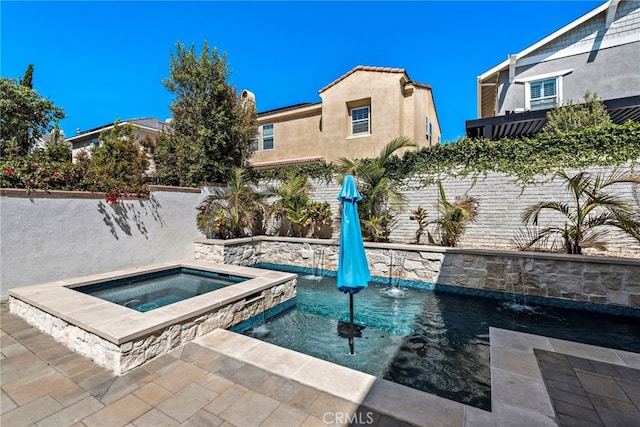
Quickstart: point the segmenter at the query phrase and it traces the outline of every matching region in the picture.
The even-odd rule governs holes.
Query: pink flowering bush
[[[52,161],[37,152],[24,156],[19,156],[9,159],[0,159],[0,188],[19,188],[29,190],[68,190],[96,192],[103,192],[107,194],[106,201],[111,203],[116,202],[118,198],[143,196],[149,193],[147,186],[143,184],[139,178],[133,180],[119,179],[111,177],[92,165],[90,161],[77,163]]]

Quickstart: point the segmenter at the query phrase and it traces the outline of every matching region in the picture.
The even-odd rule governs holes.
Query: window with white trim
[[[255,152],[259,151],[259,140],[258,136],[255,136],[252,140],[252,148],[253,152]]]
[[[369,106],[353,108],[350,110],[351,120],[352,135],[369,133],[370,125],[370,110]]]
[[[525,84],[525,110],[539,110],[552,108],[556,105],[562,105],[563,99],[563,79],[568,75],[572,73],[574,69],[565,69],[557,71],[543,74],[517,78],[514,83]],[[514,110],[518,113],[518,107]]]
[[[263,150],[272,150],[274,147],[274,124],[267,124],[262,126],[262,131],[263,129],[262,136],[263,137],[262,146]]]
[[[530,96],[529,103],[531,110],[539,110],[553,108],[558,102],[558,83],[557,78],[544,79],[546,80],[533,81],[529,83],[529,92]]]

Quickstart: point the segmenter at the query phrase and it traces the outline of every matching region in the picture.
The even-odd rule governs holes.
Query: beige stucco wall
[[[262,114],[257,118],[260,129],[260,148],[250,160],[254,164],[321,157],[328,162],[341,158],[360,158],[377,156],[383,147],[392,139],[402,136],[409,137],[421,146],[427,146],[438,142],[441,134],[431,90],[427,85],[409,83],[405,72],[356,70],[321,91],[321,104],[302,106],[298,109]],[[349,113],[350,107],[370,105],[370,130],[369,134],[351,135],[351,119]],[[275,144],[273,150],[262,150],[262,125],[274,123]],[[427,139],[426,116],[433,125],[432,141]]]
[[[320,108],[315,108],[310,111],[298,112],[294,114],[279,114],[269,115],[260,124],[274,123],[274,150],[263,150],[262,126],[259,127],[259,151],[255,153],[251,160],[254,163],[279,161],[291,158],[295,159],[313,157],[320,157],[324,155],[323,148],[319,143],[321,120]]]
[[[406,114],[403,116],[404,122],[405,135],[410,137],[421,146],[428,146],[440,143],[441,132],[434,101],[431,90],[420,86],[412,86],[414,93],[412,96],[406,96],[404,101]],[[432,124],[432,131],[431,140],[427,136],[427,130],[426,120],[427,116]]]

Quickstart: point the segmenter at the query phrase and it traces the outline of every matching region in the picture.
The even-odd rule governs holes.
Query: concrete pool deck
[[[640,354],[615,350],[493,328],[490,329],[492,397],[492,412],[485,411],[415,390],[222,329],[216,330],[124,374],[118,376],[75,353],[8,311],[7,305],[2,303],[0,312],[1,376],[0,424],[8,426],[116,426],[120,425],[151,426],[314,426],[337,425],[418,426],[520,426],[571,425],[569,418],[555,415],[553,402],[547,390],[535,349],[555,355],[559,353],[629,369],[629,373],[640,369]],[[610,419],[600,415],[600,425],[630,425],[614,422],[628,420],[630,408],[619,406]],[[602,387],[596,391],[601,401],[608,401],[612,407],[623,398],[611,387]],[[637,408],[640,403],[640,394],[631,388],[626,394]],[[557,374],[555,386],[571,385],[569,380]],[[585,375],[577,367],[578,376]]]

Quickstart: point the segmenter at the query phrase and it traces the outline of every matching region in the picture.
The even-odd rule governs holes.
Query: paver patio
[[[280,427],[342,425],[405,426],[499,426],[590,425],[613,426],[640,425],[640,354],[626,352],[498,329],[490,328],[492,387],[492,411],[488,412],[382,380],[224,330],[217,330],[120,376],[115,375],[72,351],[9,312],[5,303],[0,305],[0,385],[0,422],[1,426],[239,426]]]

